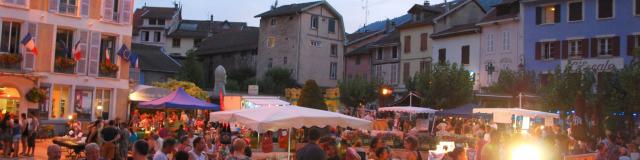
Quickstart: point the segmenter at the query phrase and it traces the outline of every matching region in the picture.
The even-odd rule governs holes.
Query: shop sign
[[[574,69],[592,69],[597,72],[607,72],[612,71],[615,69],[622,69],[624,66],[624,62],[623,58],[619,57],[615,57],[617,58],[608,58],[604,59],[594,58],[587,59],[569,60],[563,60],[560,67],[564,68],[568,65],[572,65]]]

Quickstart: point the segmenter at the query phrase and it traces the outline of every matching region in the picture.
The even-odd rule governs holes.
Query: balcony
[[[0,54],[0,72],[18,72],[22,71],[22,66],[21,66],[23,59],[23,58],[22,54]]]
[[[99,72],[99,77],[117,78],[117,76],[116,75],[119,69],[119,66],[115,64],[111,63],[106,63],[102,62],[104,63],[100,63]]]
[[[66,57],[56,57],[55,62],[54,72],[59,73],[70,74],[74,74],[75,72],[75,67],[77,62],[74,59]]]

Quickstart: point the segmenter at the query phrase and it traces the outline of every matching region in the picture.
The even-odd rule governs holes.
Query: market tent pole
[[[288,155],[287,159],[290,160],[291,160],[291,128],[288,128],[287,135],[288,133],[288,147],[287,152],[288,150]]]
[[[434,133],[434,129],[437,118],[437,115],[434,114],[434,119],[433,117],[432,123],[431,132]]]

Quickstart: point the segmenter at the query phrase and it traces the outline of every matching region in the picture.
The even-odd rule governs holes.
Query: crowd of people
[[[2,148],[2,153],[0,156],[0,158],[8,158],[29,157],[33,157],[34,152],[35,148],[35,141],[39,128],[39,122],[37,118],[33,113],[28,115],[24,113],[19,116],[15,115],[11,113],[7,112],[7,113],[0,115],[0,141],[1,141],[0,145]]]

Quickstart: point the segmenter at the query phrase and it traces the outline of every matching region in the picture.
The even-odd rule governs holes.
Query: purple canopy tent
[[[151,101],[145,102],[139,104],[139,108],[150,109],[196,109],[220,111],[220,106],[218,105],[206,102],[193,97],[187,94],[181,86],[175,91],[164,97],[156,99]]]

